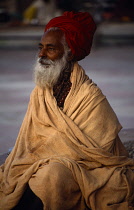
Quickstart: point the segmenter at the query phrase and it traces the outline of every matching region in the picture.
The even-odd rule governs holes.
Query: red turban
[[[56,17],[49,21],[45,28],[45,31],[50,28],[54,27],[58,27],[59,28],[64,32],[66,39],[67,42],[74,56],[77,61],[82,59],[89,54],[91,49],[93,37],[94,33],[96,29],[96,25],[93,19],[89,13],[85,12],[64,12],[62,16]]]

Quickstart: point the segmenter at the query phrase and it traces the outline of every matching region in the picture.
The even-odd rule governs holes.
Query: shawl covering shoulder
[[[58,162],[70,169],[74,177],[79,186],[86,203],[89,208],[90,206],[93,210],[124,209],[129,209],[128,204],[134,199],[134,195],[133,191],[134,187],[134,175],[132,171],[134,168],[134,161],[126,156],[126,152],[117,136],[121,128],[121,126],[114,112],[105,97],[95,83],[86,76],[84,70],[76,62],[71,77],[72,87],[65,101],[63,111],[58,107],[52,90],[48,88],[44,90],[36,86],[31,95],[29,105],[13,150],[4,163],[0,168],[0,210],[8,210],[13,208],[17,203],[21,197],[30,179],[38,170],[40,168],[51,162]],[[41,195],[39,195],[44,204],[44,202]]]

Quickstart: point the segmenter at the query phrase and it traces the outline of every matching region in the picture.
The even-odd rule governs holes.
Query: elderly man
[[[116,116],[105,97],[95,83],[87,76],[82,68],[77,62],[87,56],[90,52],[93,37],[96,27],[92,17],[87,13],[83,13],[65,12],[62,16],[52,19],[46,26],[44,34],[39,45],[39,57],[35,66],[35,80],[36,86],[31,95],[28,109],[15,145],[13,150],[5,162],[1,167],[0,176],[1,183],[0,190],[0,210],[19,209],[72,210],[83,210],[87,209],[98,210],[121,210],[134,209],[133,205],[134,197],[134,160],[130,159],[118,136],[121,126]]]

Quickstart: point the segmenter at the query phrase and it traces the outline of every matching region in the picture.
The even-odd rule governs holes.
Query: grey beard
[[[46,86],[51,87],[53,87],[56,83],[61,73],[65,68],[67,64],[67,62],[66,55],[62,55],[64,56],[60,59],[55,61],[52,61],[48,59],[42,59],[44,63],[50,64],[48,65],[50,66],[40,64],[39,62],[39,58],[38,58],[34,67],[34,78],[36,85],[40,86],[41,88],[45,88]]]

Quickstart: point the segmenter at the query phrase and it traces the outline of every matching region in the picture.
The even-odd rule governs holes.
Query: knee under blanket
[[[134,161],[126,156],[126,152],[118,136],[121,126],[114,112],[108,102],[106,98],[98,87],[85,74],[84,70],[75,62],[71,77],[72,87],[65,101],[63,111],[59,108],[53,95],[52,89],[47,88],[44,90],[36,86],[31,95],[29,105],[17,139],[13,150],[4,163],[0,168],[0,210],[8,210],[14,207],[23,194],[26,186],[33,174],[37,172],[40,167],[51,162],[58,162],[70,169],[75,179],[79,186],[87,206],[92,208],[92,210],[125,209],[129,209],[129,204],[134,200],[134,174],[131,169],[134,169]]]

